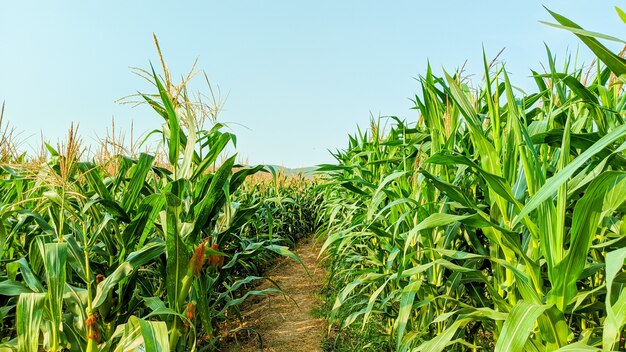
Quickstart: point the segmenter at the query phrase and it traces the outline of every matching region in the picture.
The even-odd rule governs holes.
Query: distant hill
[[[273,168],[278,172],[283,174],[287,176],[297,175],[299,174],[305,177],[309,178],[313,177],[314,171],[318,168],[314,166],[310,167],[294,168],[290,168],[282,166],[274,165],[266,165]]]

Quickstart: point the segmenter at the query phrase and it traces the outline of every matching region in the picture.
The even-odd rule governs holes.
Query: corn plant
[[[560,26],[574,32],[597,56],[599,61],[587,71],[573,67],[569,59],[560,70],[548,49],[549,69],[542,74],[533,71],[537,93],[518,96],[503,66],[484,59],[484,81],[477,90],[459,74],[436,77],[429,68],[420,81],[422,93],[413,100],[420,119],[411,123],[392,117],[392,127],[385,129],[380,120],[373,122],[369,131],[350,136],[348,148],[334,153],[339,165],[322,165],[321,172],[327,176],[323,233],[328,234],[323,249],[331,260],[331,283],[338,290],[331,317],[345,327],[359,321],[364,328],[373,318],[382,323],[381,334],[391,340],[398,350],[425,351],[494,349],[498,351],[617,350],[623,347],[626,293],[623,287],[625,251],[622,219],[626,197],[624,162],[626,141],[624,80],[626,61],[603,46],[595,37],[612,38],[586,31],[560,15],[550,12]]]

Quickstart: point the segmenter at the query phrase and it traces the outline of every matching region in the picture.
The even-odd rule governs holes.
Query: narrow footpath
[[[287,258],[281,259],[266,275],[276,282],[282,289],[287,297],[275,294],[260,299],[245,306],[243,313],[243,319],[248,327],[253,329],[260,334],[263,344],[262,350],[258,336],[253,334],[227,346],[224,351],[233,352],[254,352],[258,351],[269,352],[281,352],[286,351],[295,352],[304,351],[309,352],[322,351],[321,345],[325,335],[326,323],[324,319],[314,317],[313,310],[320,306],[319,293],[325,281],[325,270],[318,265],[317,258],[320,245],[315,243],[314,239],[306,239],[298,245],[296,252],[309,272],[309,278],[301,264]],[[271,287],[270,282],[263,283],[261,288]]]

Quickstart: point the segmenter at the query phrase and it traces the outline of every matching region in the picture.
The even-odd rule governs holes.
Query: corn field
[[[334,154],[338,164],[320,167],[325,176],[322,235],[325,239],[323,250],[331,261],[329,283],[336,292],[330,318],[344,328],[356,325],[359,331],[374,323],[388,346],[399,351],[598,351],[623,350],[626,318],[624,207],[626,199],[626,140],[624,80],[626,76],[626,60],[604,47],[596,38],[617,39],[585,31],[567,18],[551,12],[558,26],[574,32],[599,60],[589,68],[575,67],[569,60],[559,67],[548,50],[548,72],[533,72],[537,93],[520,95],[510,81],[504,66],[484,59],[484,78],[479,88],[472,87],[461,74],[434,75],[429,67],[420,79],[421,93],[413,99],[419,118],[413,122],[394,118],[373,120],[368,131],[352,134],[347,148]]]
[[[415,121],[392,117],[372,119],[369,127],[349,136],[348,146],[333,153],[336,163],[319,166],[315,177],[287,176],[274,167],[237,163],[237,136],[216,119],[222,105],[212,94],[208,103],[187,89],[194,72],[174,82],[155,39],[160,61],[159,73],[153,66],[135,71],[155,89],[126,98],[150,108],[162,124],[128,148],[112,134],[93,154],[84,147],[76,126],[71,127],[65,141],[54,146],[45,142],[39,156],[20,155],[15,132],[4,120],[4,105],[0,113],[0,351],[217,351],[223,343],[251,330],[243,321],[242,306],[250,297],[283,294],[280,285],[263,275],[280,256],[302,263],[292,250],[303,237],[315,234],[323,244],[320,253],[330,274],[325,288],[332,302],[326,318],[330,326],[357,336],[350,349],[413,351],[614,351],[626,349],[626,206],[626,58],[603,45],[598,39],[626,43],[620,39],[586,30],[558,13],[550,12],[559,28],[573,32],[597,57],[587,68],[569,59],[559,63],[548,48],[546,69],[532,72],[534,93],[525,93],[513,85],[503,63],[483,57],[483,77],[476,87],[463,72],[436,74],[429,65],[419,79],[419,93],[413,98]],[[138,150],[154,137],[160,142],[156,149]],[[259,289],[259,281],[271,281],[271,287]],[[618,8],[618,14],[626,24],[626,14]]]

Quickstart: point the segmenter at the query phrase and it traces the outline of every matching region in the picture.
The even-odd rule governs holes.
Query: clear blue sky
[[[542,4],[568,17],[587,29],[620,36],[624,29],[612,6],[626,4],[616,1],[565,0],[547,1],[362,1],[237,1],[113,1],[13,1],[3,3],[0,13],[0,100],[6,100],[6,117],[26,141],[24,145],[38,144],[40,131],[53,143],[63,136],[72,121],[79,122],[83,138],[90,143],[96,135],[103,135],[113,115],[119,127],[128,128],[132,119],[136,131],[148,131],[162,122],[145,107],[133,108],[115,103],[118,98],[149,87],[130,71],[129,66],[146,67],[157,59],[151,35],[156,32],[172,72],[179,75],[186,72],[195,59],[228,99],[220,120],[230,123],[239,140],[239,154],[252,163],[280,164],[292,167],[306,166],[333,161],[327,150],[345,146],[348,133],[352,133],[357,125],[366,126],[370,115],[394,115],[410,119],[416,119],[410,100],[419,88],[414,78],[424,73],[428,59],[435,68],[453,71],[468,60],[468,72],[481,76],[482,44],[490,58],[506,46],[503,57],[516,85],[530,87],[529,68],[540,69],[545,57],[544,41],[562,60],[568,49],[575,52],[579,46],[577,38],[566,32],[538,23],[550,19]],[[590,62],[590,54],[580,46],[582,61]]]

